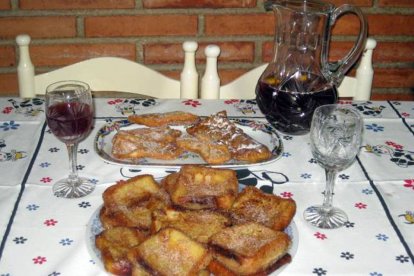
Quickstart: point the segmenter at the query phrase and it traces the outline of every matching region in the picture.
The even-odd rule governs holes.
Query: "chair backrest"
[[[19,92],[21,97],[33,97],[37,95],[45,94],[46,87],[53,82],[64,80],[76,80],[83,81],[89,84],[92,91],[103,91],[126,92],[138,94],[158,98],[180,98],[180,81],[169,78],[156,71],[138,63],[123,58],[113,57],[103,57],[93,58],[60,68],[56,70],[36,75],[34,73],[34,68],[31,62],[28,47],[30,41],[30,37],[26,35],[19,35],[16,39],[20,53],[20,59],[18,67]]]
[[[373,76],[372,57],[373,51],[376,46],[376,41],[372,38],[368,38],[366,44],[364,52],[361,58],[361,60],[356,72],[356,76],[352,77],[346,76],[338,88],[339,97],[349,97],[355,100],[369,100],[371,95],[372,82]],[[266,68],[268,64],[264,64],[251,70],[229,83],[220,87],[220,98],[225,99],[250,99],[255,98],[255,88],[258,80],[263,72]]]

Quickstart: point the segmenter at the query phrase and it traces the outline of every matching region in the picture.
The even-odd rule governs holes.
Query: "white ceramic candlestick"
[[[197,42],[193,41],[187,41],[183,43],[183,49],[185,53],[184,65],[183,69],[181,73],[180,84],[180,98],[193,99],[198,99],[198,74],[196,70],[195,61],[195,53],[198,47]]]
[[[18,73],[19,96],[23,98],[31,98],[35,97],[34,76],[34,67],[31,61],[28,47],[31,40],[29,35],[19,35],[15,38],[19,48],[19,55],[20,57],[17,69]]]
[[[206,66],[205,73],[202,79],[201,92],[201,99],[219,99],[220,83],[220,79],[218,75],[217,66],[217,59],[220,52],[220,48],[216,45],[209,45],[205,48],[206,62]]]

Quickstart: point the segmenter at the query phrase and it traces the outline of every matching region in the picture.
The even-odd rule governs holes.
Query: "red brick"
[[[30,47],[31,57],[32,61],[35,66],[61,66],[70,64],[94,57],[107,56],[113,56],[122,57],[131,60],[136,60],[135,45],[129,44],[61,44],[57,45],[34,45]]]
[[[205,31],[206,35],[216,36],[217,35],[270,35],[274,34],[275,24],[273,13],[262,13],[258,14],[245,14],[223,15],[205,15]]]
[[[273,35],[275,27],[275,20],[272,13],[264,13],[260,14],[247,14],[225,15],[205,15],[205,31],[206,35]],[[368,23],[370,35],[414,35],[414,29],[410,27],[414,24],[414,17],[407,15],[388,15],[380,14],[378,15],[366,15]],[[357,35],[360,30],[360,24],[358,18],[352,14],[346,14],[338,19],[332,30],[332,35]]]
[[[196,59],[197,63],[204,63],[206,58],[204,52],[205,47],[209,44],[215,44],[219,46],[221,50],[221,53],[219,57],[219,61],[230,62],[252,62],[254,57],[254,44],[251,42],[218,42],[216,43],[200,43],[196,55]],[[182,48],[182,44],[158,44],[150,44],[144,45],[144,63],[149,64],[172,64],[176,63],[181,64],[184,62],[184,52]]]
[[[0,74],[0,96],[17,96],[18,94],[18,87],[17,74],[15,73],[7,73],[3,74]]]
[[[375,68],[374,74],[373,87],[380,88],[397,88],[395,87],[404,88],[410,88],[414,87],[414,68]]]
[[[414,62],[414,42],[385,42],[379,41],[381,42],[377,42],[377,46],[374,50],[373,58],[374,62],[379,62],[377,63],[386,62]]]
[[[161,70],[163,71],[158,71],[162,74],[166,76],[176,80],[180,80],[181,70],[177,70],[171,71]]]
[[[25,33],[30,35],[33,38],[53,38],[74,37],[76,34],[76,18],[71,16],[46,16],[42,17],[0,17],[0,38],[13,38],[19,34]]]
[[[109,0],[90,0],[86,1],[82,0],[73,0],[69,1],[65,0],[20,0],[19,5],[20,9],[35,10],[42,10],[63,9],[61,10],[70,9],[114,9],[135,8],[135,0],[115,0],[117,1]]]
[[[16,66],[16,65],[15,58],[16,60],[15,53],[15,48],[11,46],[0,46],[0,66],[5,67],[12,67]]]
[[[377,14],[373,15],[365,15],[368,23],[369,35],[413,35],[414,31],[411,27],[414,23],[414,17],[410,15],[403,15],[381,14]],[[333,28],[332,35],[357,35],[359,31],[359,20],[355,15],[351,14],[346,14],[338,19],[336,23]]]
[[[373,4],[373,0],[329,0],[325,2],[329,2],[333,4],[337,7],[344,4],[349,4],[354,6],[363,7],[371,7]]]
[[[155,36],[192,35],[196,35],[198,26],[197,16],[187,15],[138,15],[136,16],[113,16],[91,17],[87,17],[85,20],[85,34],[89,37],[107,37],[130,36]]]
[[[257,1],[255,0],[143,0],[143,7],[146,8],[243,8],[250,7],[248,8],[256,7]]]
[[[11,3],[10,5],[11,0],[0,0],[0,10],[7,10],[11,9]]]
[[[396,62],[414,62],[414,42],[385,42],[379,41],[373,53],[373,63]],[[329,60],[334,61],[344,57],[349,51],[353,45],[354,42],[348,42],[332,41],[329,54]],[[262,53],[263,51],[263,60],[268,62],[272,59],[273,55],[273,42],[266,42],[263,45]]]
[[[248,71],[250,71],[247,69],[219,69],[219,75],[221,83],[221,85],[224,85],[236,79]]]
[[[414,8],[414,1],[412,0],[378,0],[378,6],[381,7],[410,7]]]
[[[263,42],[262,47],[262,59],[263,63],[267,63],[271,61],[273,57],[274,53],[274,45],[273,41],[269,41],[267,42]]]
[[[368,23],[369,35],[414,35],[414,28],[411,27],[414,25],[414,16],[410,15],[403,15],[381,14],[377,14],[373,15],[366,15]],[[356,16],[347,14],[339,18],[333,29],[333,35],[354,35],[358,34],[359,30],[359,21]]]
[[[330,46],[329,53],[328,51],[329,61],[332,62],[337,61],[344,58],[347,55],[354,45],[354,42],[347,42],[331,41]]]
[[[381,14],[377,15],[368,15],[369,29],[369,35],[390,35],[394,36],[399,35],[414,35],[414,15],[390,15]]]
[[[360,23],[358,18],[353,14],[346,14],[338,18],[335,24],[332,29],[332,35],[355,35],[359,34],[360,28]],[[368,26],[371,26],[368,18],[365,16],[367,19]]]
[[[398,93],[384,92],[380,91],[378,92],[374,89],[372,93],[371,98],[372,100],[381,101],[387,100],[394,101],[414,101],[414,93],[407,91],[405,94],[404,92]]]

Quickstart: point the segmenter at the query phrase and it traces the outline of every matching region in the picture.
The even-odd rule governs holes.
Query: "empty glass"
[[[348,220],[347,215],[340,209],[332,206],[334,184],[337,173],[352,164],[359,151],[361,145],[363,124],[360,114],[350,106],[335,104],[331,104],[318,107],[315,111],[311,122],[310,137],[312,154],[321,166],[325,168],[326,176],[326,186],[322,205],[315,205],[307,208],[304,212],[304,219],[316,227],[327,229],[332,229],[340,227]]]

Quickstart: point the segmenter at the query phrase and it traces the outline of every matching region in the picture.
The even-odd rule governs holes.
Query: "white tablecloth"
[[[350,167],[339,173],[335,190],[334,203],[348,214],[349,220],[345,227],[335,230],[321,230],[308,225],[303,219],[302,214],[305,208],[313,204],[322,202],[322,195],[325,185],[324,171],[313,159],[310,151],[308,135],[298,136],[279,134],[285,147],[282,157],[274,162],[264,165],[238,168],[240,183],[267,187],[279,196],[293,198],[297,204],[297,212],[294,221],[299,233],[295,243],[299,246],[291,263],[282,271],[282,275],[340,275],[347,274],[370,275],[414,275],[414,102],[385,102],[358,102],[354,103],[364,117],[364,137],[363,146],[355,163]],[[16,98],[0,98],[0,231],[2,235],[0,250],[0,276],[35,275],[107,275],[102,269],[100,260],[90,249],[93,245],[89,237],[91,218],[102,203],[102,192],[117,181],[139,174],[150,173],[159,179],[178,168],[124,167],[107,163],[99,157],[94,150],[95,133],[107,122],[123,118],[133,113],[163,112],[177,110],[187,111],[200,115],[208,115],[226,109],[229,116],[244,117],[263,120],[263,116],[254,101],[238,100],[177,100],[95,99],[96,118],[94,131],[78,147],[78,172],[96,183],[96,189],[92,194],[83,198],[70,200],[55,197],[51,190],[53,182],[67,175],[69,169],[66,147],[49,132],[45,122],[43,103],[41,99],[26,101]]]

